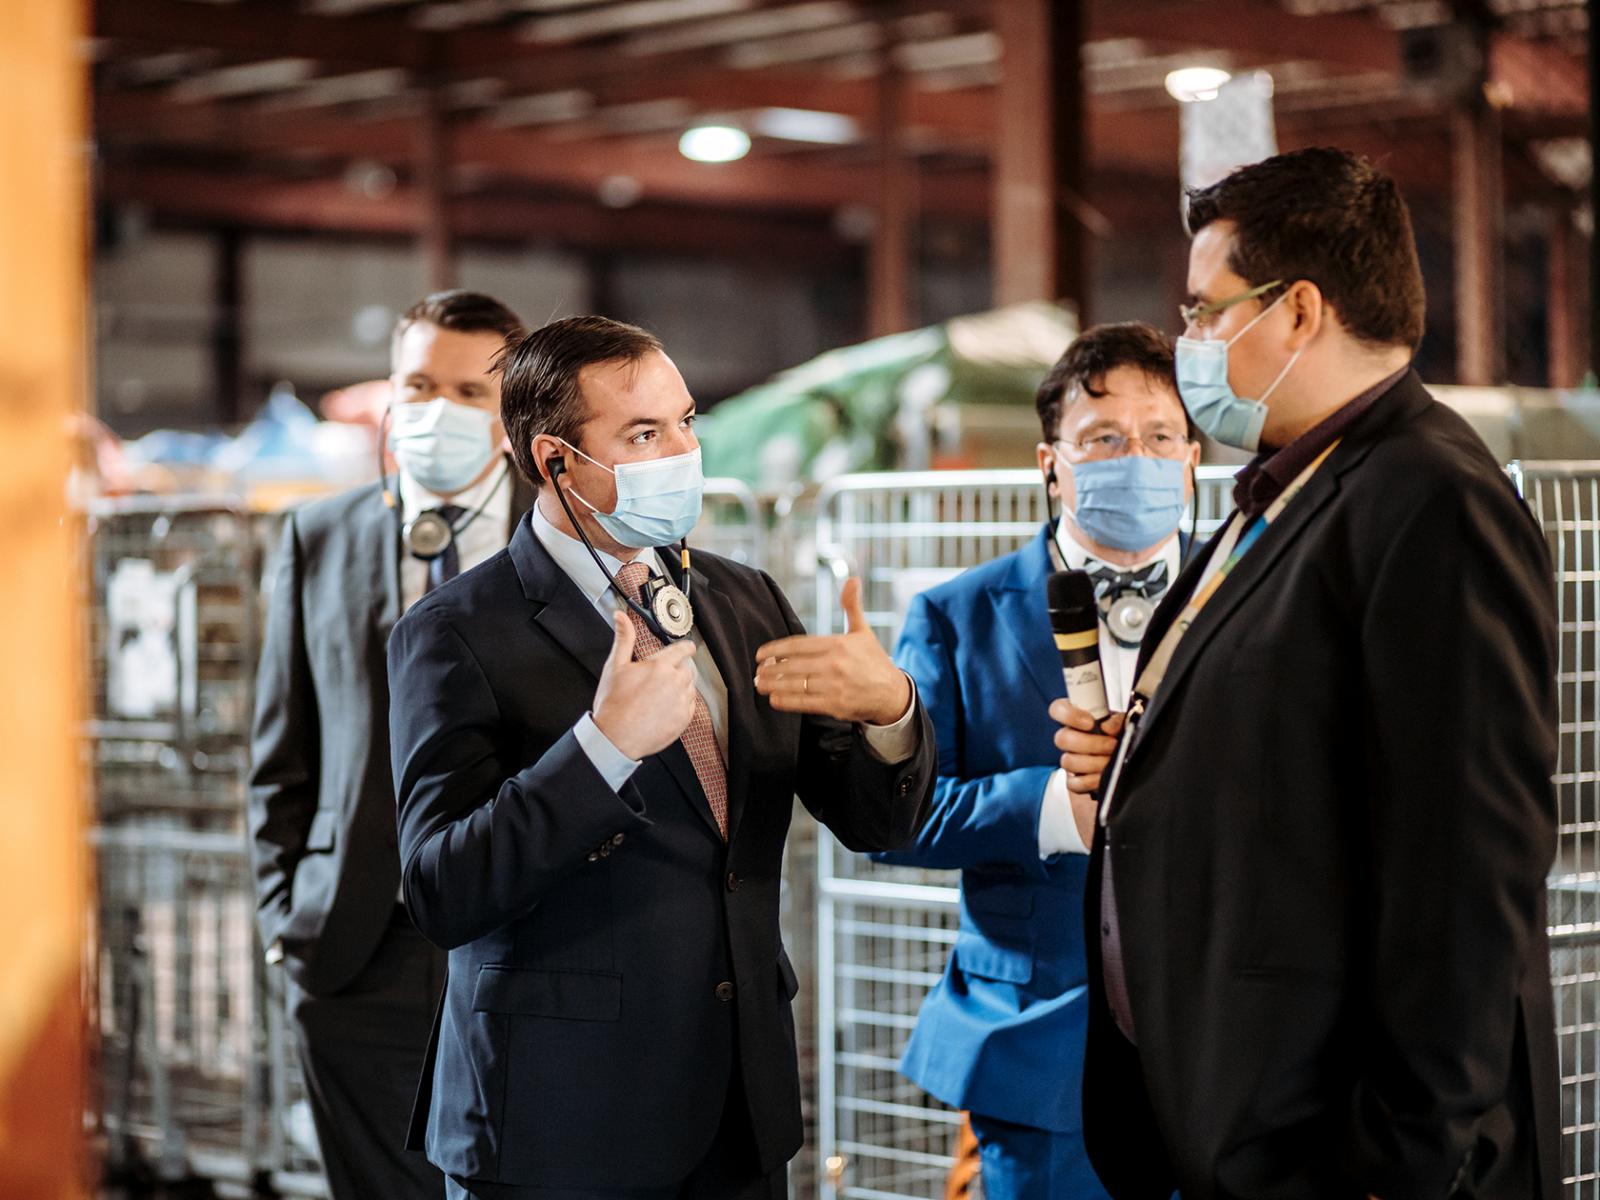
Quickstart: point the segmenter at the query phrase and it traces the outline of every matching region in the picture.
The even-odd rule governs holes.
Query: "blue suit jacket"
[[[914,680],[934,724],[938,758],[933,807],[914,844],[900,851],[872,856],[890,864],[962,870],[960,930],[943,978],[926,999],[902,1064],[904,1074],[944,1102],[992,1117],[1062,1133],[1080,1131],[1080,1084],[1088,1003],[1082,910],[1087,858],[1080,854],[1039,857],[1038,823],[1046,783],[1059,762],[1048,704],[1066,693],[1046,611],[1045,580],[1052,570],[1047,529],[1026,546],[914,598],[895,655]]]

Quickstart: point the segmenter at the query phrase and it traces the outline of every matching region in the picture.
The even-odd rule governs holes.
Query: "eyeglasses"
[[[1164,431],[1157,431],[1145,436],[1127,436],[1118,432],[1106,432],[1077,442],[1058,438],[1057,445],[1069,446],[1082,451],[1086,458],[1095,459],[1115,458],[1126,454],[1132,444],[1137,443],[1156,457],[1175,458],[1191,443],[1187,436]]]
[[[1233,306],[1261,296],[1274,289],[1283,286],[1284,280],[1274,280],[1233,296],[1219,300],[1179,306],[1180,317],[1185,327],[1205,328],[1220,314]]]

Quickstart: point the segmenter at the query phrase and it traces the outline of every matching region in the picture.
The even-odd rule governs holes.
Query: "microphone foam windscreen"
[[[1098,616],[1093,583],[1084,571],[1059,571],[1051,574],[1047,580],[1047,601],[1053,628],[1064,633],[1096,629]]]

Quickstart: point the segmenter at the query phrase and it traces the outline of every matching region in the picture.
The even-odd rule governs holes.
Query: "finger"
[[[1057,699],[1050,705],[1049,712],[1050,717],[1059,723],[1073,729],[1089,732],[1095,732],[1098,723],[1096,718],[1088,712],[1072,704],[1069,700]]]
[[[794,658],[812,657],[832,652],[838,641],[838,637],[818,635],[798,635],[767,643],[758,648],[754,656],[757,663]]]
[[[1093,755],[1108,759],[1116,750],[1116,739],[1108,736],[1082,733],[1076,730],[1065,727],[1056,731],[1053,737],[1053,743],[1058,750],[1078,754]]]
[[[620,610],[613,613],[614,640],[606,664],[607,669],[627,662],[632,659],[636,638],[636,632],[631,618]]]
[[[779,711],[816,715],[837,716],[834,705],[825,698],[800,691],[786,691],[768,694],[768,701],[772,708]]]
[[[685,662],[693,657],[696,652],[696,647],[693,642],[686,639],[668,645],[656,654],[651,660],[673,665]]]
[[[863,602],[863,586],[859,577],[851,576],[843,584],[840,595],[840,602],[847,619],[847,631],[852,632],[870,632]]]
[[[1091,794],[1099,788],[1102,775],[1098,773],[1082,775],[1077,775],[1068,771],[1067,776],[1068,792],[1076,792],[1084,794]]]
[[[1107,766],[1107,759],[1103,756],[1074,754],[1069,751],[1061,755],[1061,765],[1070,774],[1099,774]]]

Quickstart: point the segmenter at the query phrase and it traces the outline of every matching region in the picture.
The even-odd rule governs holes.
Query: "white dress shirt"
[[[582,541],[556,528],[535,504],[531,517],[532,531],[556,563],[564,571],[609,625],[616,610],[625,606]],[[728,752],[728,689],[697,627],[689,635],[697,650],[691,661],[697,690],[707,706],[715,738],[725,764]],[[584,715],[574,728],[574,734],[596,769],[614,790],[620,790],[640,764],[620,751],[594,723],[592,712]],[[911,720],[916,706],[914,684],[912,700],[902,717],[890,726],[863,725],[868,749],[883,762],[892,764],[908,760],[916,750],[917,731]],[[651,570],[671,578],[657,549],[642,551]],[[597,551],[613,577],[626,564],[603,551]],[[747,664],[753,676],[756,663]]]
[[[409,522],[422,512],[452,504],[477,514],[456,536],[460,572],[464,572],[504,549],[507,545],[513,486],[510,463],[503,460],[485,479],[447,500],[424,488],[404,472],[400,472],[398,489],[403,522]],[[402,552],[401,572],[401,596],[403,608],[408,609],[427,592],[428,584],[428,562]]]
[[[1058,767],[1049,778],[1040,812],[1039,829],[1039,852],[1042,859],[1063,853],[1089,853],[1089,848],[1083,841],[1072,813],[1065,769]],[[1140,647],[1124,647],[1115,640],[1102,616],[1099,622],[1099,651],[1108,704],[1112,712],[1124,712],[1130,700]],[[1169,587],[1181,568],[1180,538],[1175,534],[1154,554],[1130,567],[1117,567],[1094,557],[1064,530],[1065,520],[1059,520],[1057,525],[1053,549],[1063,570],[1083,570],[1104,565],[1119,571],[1135,571],[1163,560],[1167,562]]]

